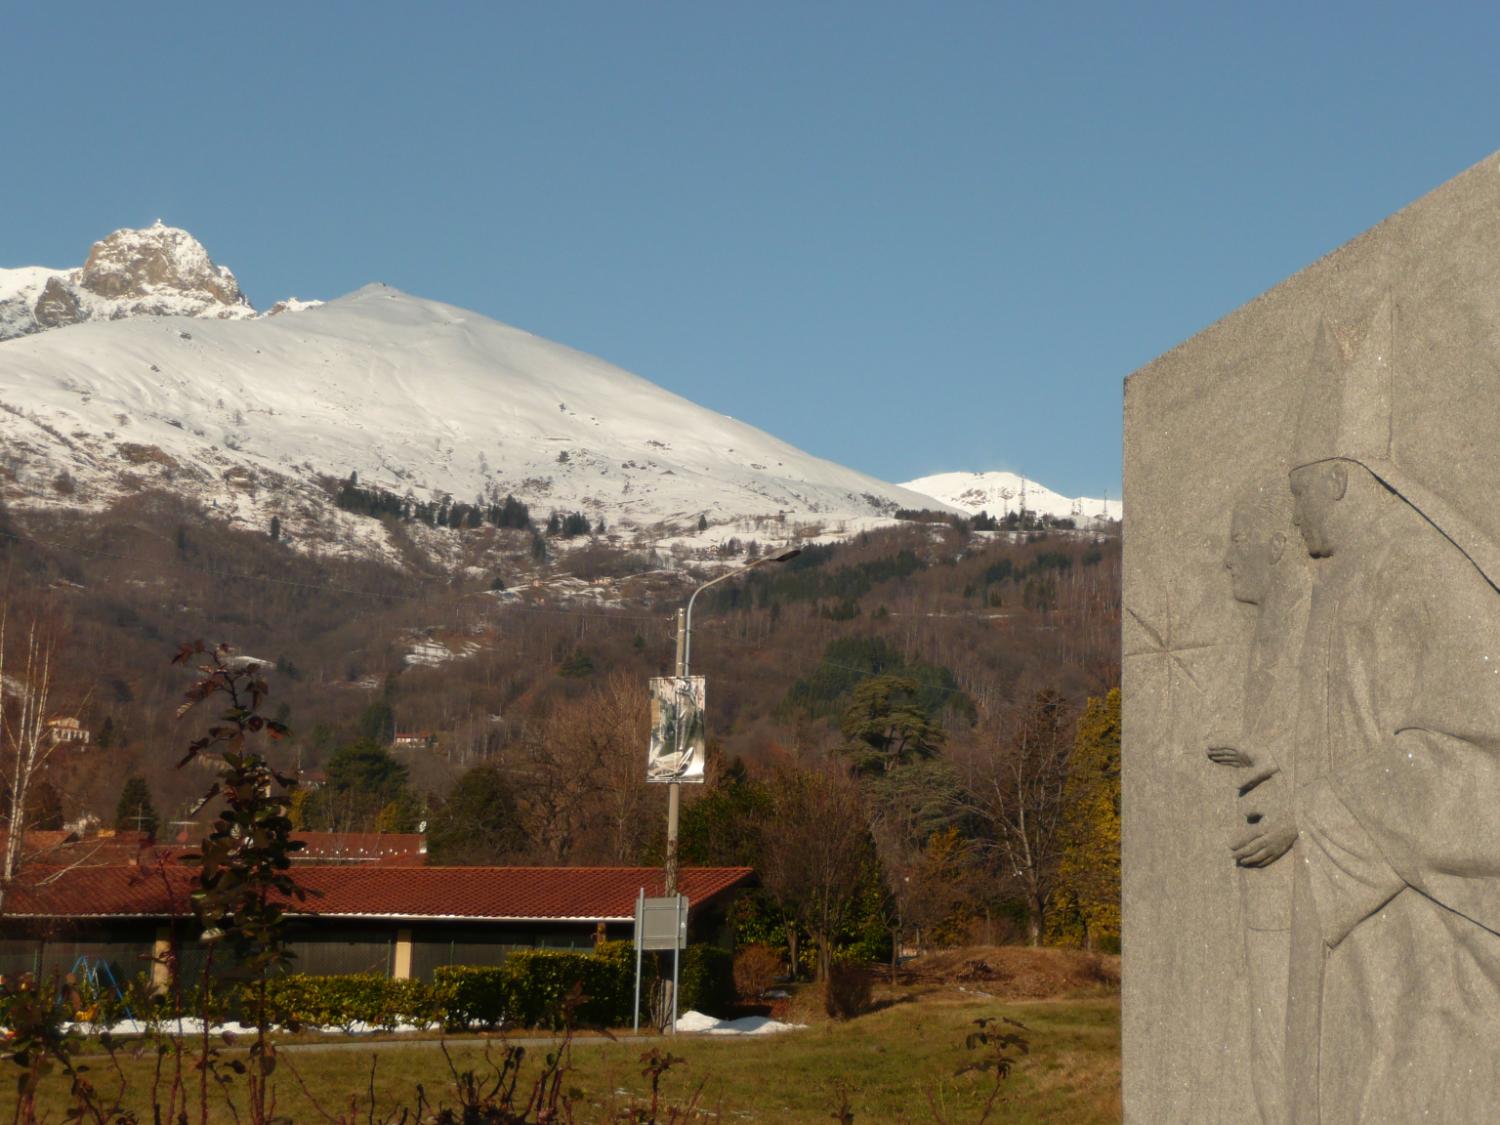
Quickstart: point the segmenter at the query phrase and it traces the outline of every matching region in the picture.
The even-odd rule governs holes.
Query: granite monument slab
[[[1124,1098],[1131,1123],[1488,1121],[1500,1099],[1500,153],[1470,169],[1135,373],[1126,385],[1123,748]]]

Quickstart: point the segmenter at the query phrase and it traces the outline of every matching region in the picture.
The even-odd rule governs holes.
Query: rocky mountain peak
[[[77,284],[105,299],[149,300],[166,294],[231,307],[251,308],[230,269],[214,264],[202,244],[184,229],[165,226],[160,219],[146,229],[119,229],[94,244],[82,269],[78,271]]]
[[[257,315],[229,269],[214,262],[203,245],[187,231],[158,221],[143,229],[122,228],[93,244],[84,266],[72,269],[33,267],[0,270],[0,340],[93,320],[115,320],[139,316],[185,316],[220,319],[241,319]]]

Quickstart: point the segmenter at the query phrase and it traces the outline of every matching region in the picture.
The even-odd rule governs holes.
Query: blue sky
[[[0,265],[76,265],[105,232],[161,219],[194,232],[261,308],[286,295],[333,297],[375,280],[469,308],[599,355],[703,404],[754,423],[805,449],[894,481],[947,469],[1015,469],[1067,494],[1119,494],[1121,381],[1127,373],[1500,146],[1500,8],[1494,5],[681,3],[368,3],[5,5],[0,53],[7,107],[0,155]]]

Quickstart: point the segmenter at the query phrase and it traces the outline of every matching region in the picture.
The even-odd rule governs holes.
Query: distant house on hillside
[[[397,731],[392,744],[395,749],[418,749],[425,748],[435,745],[437,738],[429,731]]]
[[[78,718],[71,716],[58,716],[47,720],[47,736],[52,746],[63,744],[84,749],[90,743],[91,733],[87,728],[82,727]]]

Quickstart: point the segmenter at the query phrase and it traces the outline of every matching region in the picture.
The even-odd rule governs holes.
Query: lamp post
[[[801,553],[801,548],[794,548],[773,556],[763,557],[738,570],[728,572],[701,585],[694,590],[685,607],[677,610],[676,667],[675,675],[681,680],[689,675],[691,640],[691,615],[697,596],[711,586],[743,574],[759,566],[787,562]],[[680,782],[672,780],[669,784],[667,836],[665,868],[665,894],[668,898],[677,894],[679,817],[680,811]]]

